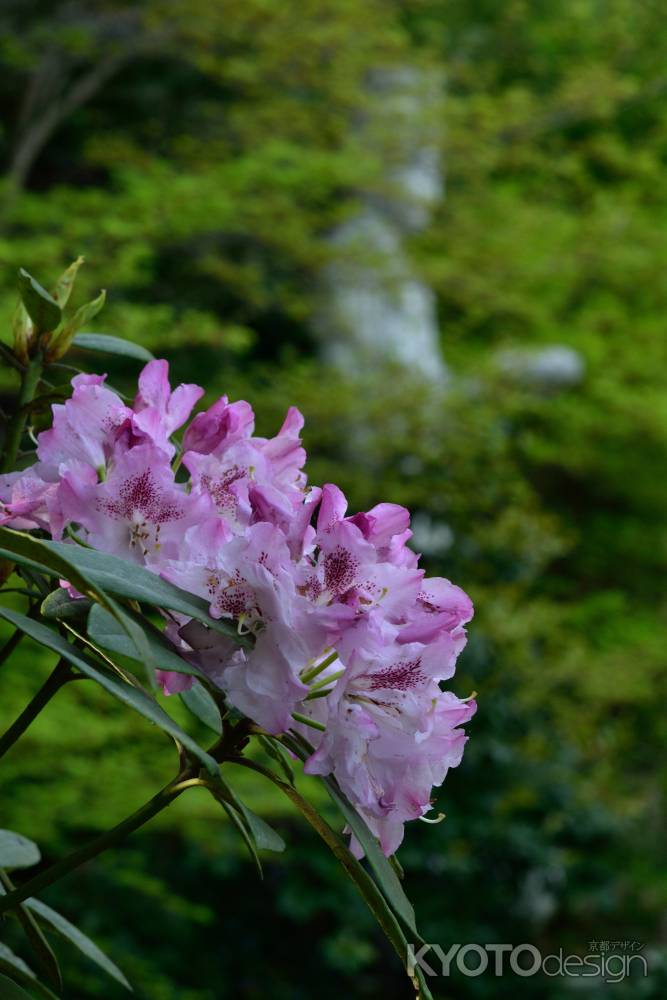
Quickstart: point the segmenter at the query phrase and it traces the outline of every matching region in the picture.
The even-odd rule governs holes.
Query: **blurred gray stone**
[[[437,103],[441,88],[437,80],[408,67],[371,74],[369,86],[381,119],[358,124],[361,137],[368,137],[369,148],[374,144],[373,134],[391,134],[383,192],[360,193],[360,213],[340,225],[331,235],[332,259],[321,272],[320,303],[313,324],[321,339],[323,355],[331,363],[347,372],[370,370],[383,361],[395,362],[428,378],[444,383],[447,371],[440,351],[436,304],[432,290],[417,277],[404,247],[405,236],[423,229],[443,191],[438,144],[426,124],[425,106]]]
[[[583,357],[573,348],[563,345],[551,345],[543,348],[509,349],[499,352],[496,358],[498,366],[503,373],[517,381],[534,385],[539,388],[552,389],[566,388],[579,384],[585,376],[585,365]]]
[[[410,544],[412,549],[424,555],[433,557],[441,555],[451,548],[454,541],[454,535],[452,529],[447,523],[433,519],[430,515],[424,512],[418,512],[412,517],[411,524],[413,535]]]

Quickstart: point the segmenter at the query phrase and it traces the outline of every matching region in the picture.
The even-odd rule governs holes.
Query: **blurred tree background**
[[[401,857],[427,940],[442,943],[531,942],[546,950],[587,952],[591,941],[645,942],[651,977],[613,986],[616,997],[662,998],[667,987],[664,793],[667,755],[664,568],[667,437],[667,105],[667,21],[652,0],[506,0],[253,0],[231,5],[191,0],[4,1],[0,9],[1,127],[0,311],[7,341],[18,265],[48,283],[74,256],[85,254],[80,295],[108,287],[109,303],[95,329],[134,339],[172,362],[172,377],[253,402],[260,433],[273,433],[289,403],[304,410],[312,482],[338,481],[358,510],[385,498],[412,508],[428,570],[449,576],[472,593],[478,610],[454,685],[462,697],[476,688],[480,706],[464,761],[440,793],[444,824],[409,828]],[[335,866],[293,813],[244,776],[251,805],[268,813],[289,844],[285,855],[267,860],[265,881],[247,891],[247,862],[214,806],[189,796],[119,850],[87,866],[46,895],[113,954],[145,1000],[410,996],[409,986]],[[446,390],[384,362],[350,373],[325,365],[315,323],[320,273],[333,253],[330,232],[357,211],[360,197],[382,193],[393,122],[372,144],[355,124],[377,115],[368,70],[401,65],[441,73],[445,95],[433,124],[448,188],[427,226],[408,241],[415,272],[436,292],[442,350],[452,374]],[[168,750],[155,733],[107,701],[77,687],[64,691],[6,759],[0,822],[38,840],[49,860],[124,816],[170,776]],[[568,997],[577,980],[455,975],[441,993],[454,998]],[[519,376],[502,359],[555,344],[576,350],[584,376],[558,390]],[[8,724],[46,675],[47,659],[26,641],[0,676],[2,724]],[[121,996],[72,956],[72,1000]],[[110,380],[125,389],[137,373],[109,359]],[[101,370],[101,357],[80,353],[79,364]],[[14,391],[13,374],[3,371],[0,395]],[[607,995],[603,984],[587,980],[587,996]]]

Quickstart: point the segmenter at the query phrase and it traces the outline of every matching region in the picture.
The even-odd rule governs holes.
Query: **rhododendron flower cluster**
[[[199,667],[234,707],[271,735],[293,729],[306,736],[315,749],[305,765],[309,774],[333,775],[390,855],[400,846],[405,822],[430,811],[432,790],[461,759],[466,737],[461,727],[475,712],[475,703],[441,689],[439,684],[452,676],[473,611],[468,595],[444,578],[426,579],[410,547],[409,511],[393,503],[381,503],[364,513],[348,515],[346,496],[334,485],[308,486],[304,467],[306,455],[301,443],[302,415],[292,407],[273,438],[256,437],[252,407],[223,397],[191,420],[178,446],[172,436],[187,423],[204,390],[192,384],[170,390],[167,362],[155,359],[142,370],[134,404],[129,406],[105,384],[105,376],[77,375],[70,400],[53,408],[53,427],[39,435],[36,465],[0,477],[0,522],[14,528],[46,531],[53,539],[77,540],[140,565],[209,602],[212,618],[227,618],[253,642],[243,645],[197,621],[167,611],[166,634],[182,657]],[[191,675],[159,671],[159,681],[168,695],[192,685]]]

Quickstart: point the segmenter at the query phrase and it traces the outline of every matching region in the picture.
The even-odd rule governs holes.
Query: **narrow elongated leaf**
[[[279,766],[285,778],[291,785],[295,784],[294,775],[290,759],[287,752],[280,742],[270,737],[260,736],[259,741],[265,750]]]
[[[285,843],[281,836],[267,823],[244,804],[242,804],[243,815],[252,833],[258,848],[278,853],[282,853],[285,849]]]
[[[221,796],[232,805],[242,816],[255,843],[257,848],[280,853],[285,850],[285,843],[277,832],[268,824],[243,803],[236,793],[222,777],[218,776],[215,784],[219,788]]]
[[[63,985],[62,976],[57,958],[32,914],[22,903],[17,909],[17,915],[32,949],[36,961],[43,974],[58,991],[62,990]]]
[[[129,357],[148,362],[154,359],[154,355],[145,348],[140,345],[115,336],[94,333],[82,332],[74,335],[73,345],[85,349]]]
[[[78,271],[84,262],[84,258],[80,255],[63,273],[58,280],[52,294],[53,297],[62,310],[68,302]]]
[[[120,622],[134,643],[140,658],[147,672],[150,684],[155,685],[152,656],[143,631],[123,609],[97,585],[95,581],[70,558],[79,552],[87,551],[75,545],[60,545],[59,549],[52,549],[53,543],[48,543],[35,538],[26,533],[0,526],[0,554],[8,554],[16,561],[65,579],[81,593],[96,600],[104,607]]]
[[[122,972],[108,956],[85,934],[59,913],[37,899],[28,898],[24,905],[30,909],[42,923],[47,925],[76,946],[80,951],[101,968],[110,976],[131,991],[130,984]]]
[[[0,553],[33,568],[66,578],[83,593],[82,587],[71,577],[74,572],[88,589],[95,587],[106,593],[183,613],[204,623],[213,630],[232,638],[238,646],[249,648],[253,640],[239,634],[235,626],[226,620],[217,620],[210,617],[206,601],[177,587],[141,566],[112,555],[88,548],[51,541],[39,541],[24,533],[0,527]],[[50,566],[46,555],[47,551],[60,558],[62,564],[56,568]],[[26,539],[40,547],[36,550],[16,543],[15,536],[22,541]],[[94,592],[94,597],[108,610],[108,597],[102,601]],[[69,577],[64,564],[65,559],[70,569]]]
[[[102,290],[96,298],[82,305],[66,323],[64,327],[64,332],[71,330],[77,332],[100,312],[104,305],[106,300],[106,291]]]
[[[332,777],[321,778],[331,797],[342,813],[350,829],[362,847],[381,889],[397,915],[401,918],[416,939],[420,939],[416,924],[414,910],[404,891],[396,872],[381,850],[376,839],[363,819],[346,798]],[[299,734],[295,734],[293,739],[286,737],[285,742],[303,761],[312,750]]]
[[[62,990],[62,977],[58,961],[54,953],[32,913],[26,908],[25,903],[21,903],[12,911],[20,923],[33,951],[36,960],[43,973],[58,991]],[[0,869],[0,883],[3,895],[12,891],[15,887],[9,876],[4,869]]]
[[[190,690],[181,692],[179,696],[190,712],[205,725],[219,736],[222,735],[223,727],[219,708],[210,693],[200,683],[196,682]]]
[[[89,637],[98,645],[105,649],[136,659],[136,649],[132,641],[116,619],[98,604],[93,604],[90,610],[87,629]],[[139,626],[144,628],[144,634],[152,655],[156,667],[162,670],[197,676],[202,676],[201,670],[178,655],[176,650],[150,622],[146,621],[142,624],[137,622]]]
[[[239,831],[246,845],[257,870],[259,877],[263,879],[263,871],[258,849],[278,851],[284,850],[285,844],[276,832],[244,805],[230,786],[219,775],[209,790],[218,803],[223,807],[232,821]]]
[[[235,808],[232,806],[220,796],[214,795],[215,799],[225,811],[232,822],[239,832],[248,850],[250,857],[254,864],[260,879],[263,879],[263,870],[261,862],[254,839],[247,828],[247,826]]]
[[[35,994],[44,1000],[58,1000],[55,994],[43,984],[37,980],[35,973],[21,958],[13,953],[7,946],[0,942],[0,974],[5,974],[20,985],[25,985],[29,987],[31,995]]]
[[[35,621],[16,611],[0,606],[0,616],[13,624],[39,643],[49,648],[70,662],[86,676],[94,680],[110,694],[139,713],[175,739],[200,760],[212,775],[217,776],[218,766],[215,760],[165,712],[159,704],[142,689],[120,681],[104,672],[83,653],[70,644],[60,635],[41,623]]]
[[[4,1000],[34,1000],[33,997],[5,975],[0,972],[0,997]]]
[[[46,360],[57,360],[65,355],[71,346],[74,337],[78,330],[94,318],[104,305],[107,293],[103,290],[98,297],[82,306],[68,319],[64,323],[60,331],[50,344]]]
[[[415,936],[419,936],[416,925],[414,910],[405,893],[396,872],[381,850],[376,839],[362,818],[349,802],[332,778],[322,778],[330,795],[344,816],[348,826],[363,849],[380,887],[397,914]]]
[[[408,959],[407,947],[408,942],[395,915],[377,886],[369,874],[351,852],[338,833],[333,830],[326,821],[308,801],[292,786],[278,777],[274,772],[251,760],[239,758],[229,762],[254,770],[268,778],[282,790],[298,809],[331,850],[357,888],[406,968]],[[417,967],[413,981],[419,1000],[433,1000],[421,970]]]
[[[23,304],[37,331],[42,332],[55,330],[60,323],[62,314],[61,308],[49,293],[22,267],[19,272],[19,288]]]
[[[13,831],[2,829],[0,833],[0,867],[9,870],[27,868],[39,863],[41,856],[38,846],[30,840]]]
[[[22,973],[27,977],[35,978],[35,975],[27,964],[18,956],[13,953],[4,943],[0,942],[0,963],[6,963]]]

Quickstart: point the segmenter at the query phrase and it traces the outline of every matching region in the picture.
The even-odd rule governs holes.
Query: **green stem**
[[[116,826],[67,856],[6,895],[0,897],[0,914],[10,910],[106,850],[116,845],[168,806],[192,784],[195,777],[195,769],[191,768],[181,773],[144,805]],[[201,783],[196,779],[195,784]]]
[[[0,664],[6,661],[5,660],[9,658],[24,636],[24,633],[17,629],[2,647],[0,650]]]
[[[8,472],[13,470],[25,427],[27,416],[26,405],[31,402],[34,397],[42,372],[43,362],[41,351],[31,359],[23,374],[15,412],[9,424],[7,431],[4,454],[1,472]]]
[[[37,591],[16,587],[7,588],[3,587],[0,591],[0,594],[15,593],[34,599],[39,599],[42,595]]]
[[[213,787],[197,776],[201,766],[194,764],[182,769],[175,778],[143,806],[116,826],[31,879],[20,887],[0,897],[0,915],[58,880],[104,851],[116,845],[168,806],[176,798],[190,787],[203,785],[214,791]],[[240,753],[248,739],[250,724],[248,720],[241,720],[235,727],[227,726],[227,731],[208,752],[219,762],[230,759],[228,755]]]
[[[26,730],[35,718],[62,686],[74,677],[68,664],[61,658],[50,675],[21,714],[0,739],[0,758],[7,752]]]
[[[0,358],[7,364],[22,374],[24,370],[24,366],[15,355],[11,349],[4,344],[0,344]]]

